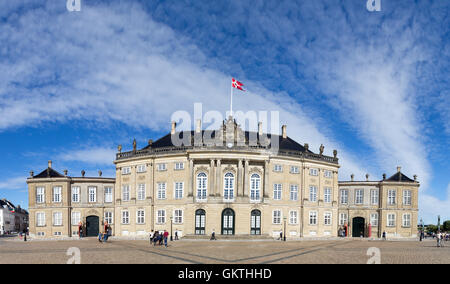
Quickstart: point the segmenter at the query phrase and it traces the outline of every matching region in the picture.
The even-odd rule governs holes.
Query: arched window
[[[197,200],[206,200],[207,196],[207,182],[208,184],[207,176],[206,174],[202,172],[197,175],[197,192],[196,197],[197,195]]]
[[[204,235],[205,233],[205,220],[206,214],[205,210],[201,209],[197,209],[195,213],[195,234],[198,235]]]
[[[233,200],[234,198],[234,183],[235,185],[234,179],[234,175],[231,173],[226,173],[224,177],[224,199],[227,200]]]
[[[260,195],[261,179],[259,175],[257,174],[252,174],[250,180],[250,200],[255,201],[261,200],[260,199]]]

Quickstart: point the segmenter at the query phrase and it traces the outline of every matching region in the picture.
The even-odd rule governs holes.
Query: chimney
[[[175,134],[176,130],[176,122],[174,121],[172,121],[171,126],[171,135]]]
[[[351,180],[353,183],[354,179],[354,174],[351,174]]]
[[[201,131],[201,119],[197,119],[196,122],[196,133],[200,133]]]
[[[263,132],[262,127],[262,122],[258,122],[258,135],[261,136],[262,136]]]
[[[287,136],[286,125],[283,125],[282,128],[282,137],[283,139],[287,138]]]
[[[366,181],[369,181],[369,174],[367,172],[365,176],[366,177]]]
[[[52,168],[52,162],[50,159],[48,162],[48,168]]]
[[[98,172],[100,178],[102,175],[102,171],[100,170]]]
[[[401,167],[399,166],[397,166],[397,172],[400,172],[401,171]]]
[[[82,177],[86,176],[85,175],[85,171],[83,169],[81,172]]]

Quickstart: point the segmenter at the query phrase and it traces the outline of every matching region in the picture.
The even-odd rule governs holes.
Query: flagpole
[[[233,100],[232,101],[233,95],[233,86],[231,83],[231,87],[230,100],[230,116],[233,116],[232,106]]]

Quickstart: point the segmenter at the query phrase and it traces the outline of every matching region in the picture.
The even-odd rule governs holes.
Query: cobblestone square
[[[147,240],[125,240],[114,239],[107,243],[100,243],[94,238],[88,238],[80,240],[40,241],[21,242],[16,240],[2,238],[0,242],[0,264],[22,264],[29,263],[62,264],[67,263],[72,256],[67,254],[69,248],[75,247],[80,250],[80,263],[85,264],[116,263],[201,264],[277,264],[288,263],[293,264],[314,263],[324,263],[365,264],[373,255],[368,253],[369,248],[378,248],[380,253],[380,260],[381,264],[445,263],[450,264],[450,243],[438,249],[434,240],[427,240],[422,242],[414,241],[375,241],[354,239],[350,240],[324,240],[316,241],[312,240],[292,241],[283,242],[279,241],[262,241],[234,240],[230,241],[184,240],[169,242],[169,247],[151,246]]]

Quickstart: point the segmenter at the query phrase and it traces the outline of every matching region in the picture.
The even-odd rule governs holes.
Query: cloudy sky
[[[417,173],[420,183],[420,217],[427,222],[435,222],[437,214],[450,220],[450,68],[449,1],[381,0],[382,11],[368,12],[365,0],[243,1],[226,0],[204,1],[109,1],[81,0],[81,12],[68,12],[65,0],[0,1],[0,146],[3,152],[0,164],[0,196],[27,207],[26,178],[31,170],[37,173],[45,169],[49,159],[57,171],[69,170],[69,175],[78,176],[83,168],[91,176],[102,170],[106,176],[114,176],[113,158],[118,144],[129,150],[134,137],[141,147],[169,132],[172,113],[181,110],[192,113],[196,102],[201,102],[203,111],[216,110],[225,114],[229,107],[230,77],[236,77],[245,84],[249,93],[234,93],[233,110],[280,111],[280,124],[287,124],[288,135],[302,144],[309,143],[312,150],[317,151],[320,144],[325,145],[325,154],[332,155],[332,150],[337,148],[341,166],[340,180],[348,180],[351,173],[361,180],[367,172],[373,181],[394,174],[398,165],[409,178]]]

